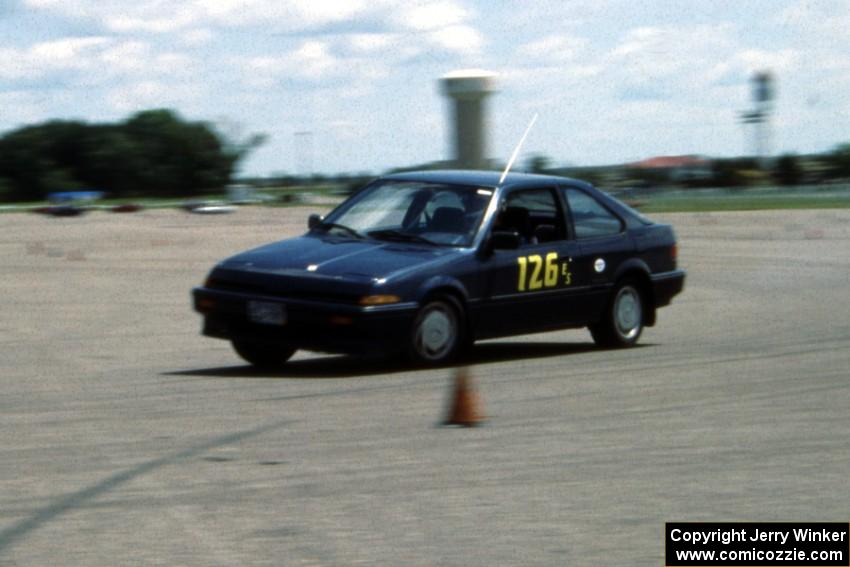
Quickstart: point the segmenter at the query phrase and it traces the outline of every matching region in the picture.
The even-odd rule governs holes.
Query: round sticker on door
[[[600,273],[604,271],[606,267],[606,263],[605,262],[602,258],[599,258],[595,260],[594,264],[594,268],[597,273]]]

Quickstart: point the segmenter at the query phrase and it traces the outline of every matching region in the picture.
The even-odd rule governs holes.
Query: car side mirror
[[[491,234],[490,241],[490,248],[493,250],[513,250],[519,248],[520,244],[520,237],[517,231],[494,230]]]
[[[323,216],[315,213],[308,216],[308,229],[312,230],[318,227],[323,221]]]

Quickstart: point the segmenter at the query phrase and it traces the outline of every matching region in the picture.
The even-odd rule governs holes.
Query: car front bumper
[[[194,309],[204,317],[202,335],[229,340],[275,342],[295,348],[326,352],[363,354],[381,354],[404,348],[418,305],[410,302],[385,305],[365,306],[265,296],[197,287],[192,290]],[[258,301],[281,306],[285,313],[285,322],[280,324],[253,323],[248,314],[249,301]]]

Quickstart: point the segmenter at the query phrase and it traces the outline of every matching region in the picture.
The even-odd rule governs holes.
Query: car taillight
[[[670,255],[673,265],[674,269],[676,266],[678,254],[678,248],[677,244],[673,244],[670,249]]]

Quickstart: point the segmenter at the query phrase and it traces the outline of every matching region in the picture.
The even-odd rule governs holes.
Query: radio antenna
[[[516,159],[523,144],[527,136],[534,125],[538,117],[538,113],[535,113],[525,132],[514,150],[508,163],[499,180],[499,186],[503,183],[507,175]]]

